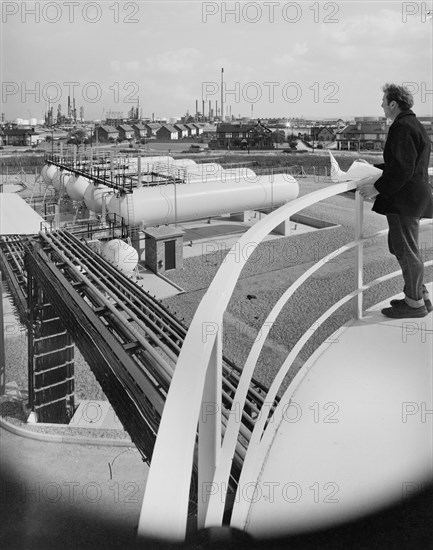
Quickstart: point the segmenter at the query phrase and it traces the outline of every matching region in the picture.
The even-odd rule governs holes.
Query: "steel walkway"
[[[155,440],[170,383],[187,329],[169,310],[70,232],[60,230],[48,233],[40,232],[36,239],[23,239],[17,236],[2,237],[0,241],[0,257],[7,270],[8,279],[13,285],[15,295],[19,297],[20,309],[25,317],[28,284],[27,273],[31,271],[38,284],[42,286],[46,299],[51,303],[97,378],[118,416],[146,461],[150,461]],[[240,441],[236,449],[232,479],[235,485],[245,454],[245,448],[255,421],[263,404],[266,388],[254,379],[248,392],[248,405],[242,413]],[[224,424],[226,424],[240,376],[240,369],[224,356],[222,394]]]

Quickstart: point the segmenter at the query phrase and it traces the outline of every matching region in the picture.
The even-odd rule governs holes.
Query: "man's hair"
[[[386,99],[388,104],[392,101],[396,101],[400,109],[400,110],[404,110],[411,109],[414,103],[413,96],[409,90],[405,87],[386,83],[382,89],[386,96]]]

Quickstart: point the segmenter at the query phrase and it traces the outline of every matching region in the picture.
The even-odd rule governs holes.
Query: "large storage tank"
[[[113,189],[103,185],[96,186],[94,183],[90,183],[90,185],[86,189],[84,193],[84,201],[88,209],[98,214],[102,214],[104,196],[107,203],[110,198],[114,193]]]
[[[54,176],[55,175],[57,170],[58,170],[57,166],[49,164],[45,164],[42,169],[41,171],[41,175],[45,184],[51,184]]]
[[[69,179],[66,184],[66,191],[69,196],[72,200],[81,201],[83,200],[85,192],[87,188],[91,183],[88,179],[80,175],[80,176],[73,175]]]
[[[54,187],[59,192],[61,188],[65,188],[67,183],[72,175],[72,173],[61,169],[57,169],[52,179],[52,183]]]
[[[60,185],[62,172],[58,167],[52,178],[52,184],[56,190],[60,190]]]
[[[132,275],[138,264],[138,251],[120,239],[114,239],[109,241],[104,242],[101,247],[101,256],[106,259],[106,260],[128,276]]]
[[[229,180],[239,180],[242,178],[246,178],[252,181],[254,181],[257,177],[254,171],[246,167],[230,168],[224,168],[220,165],[216,163],[205,163],[201,164],[198,164],[194,167],[187,167],[186,172],[186,182],[205,182],[216,181],[225,182]]]
[[[285,174],[256,176],[254,180],[242,178],[225,182],[193,183],[187,185],[181,184],[175,185],[171,184],[152,187],[143,187],[135,190],[131,195],[113,196],[108,203],[107,207],[108,211],[118,214],[130,223],[136,223],[140,222],[145,226],[152,226],[187,221],[225,214],[257,209],[277,207],[289,201],[293,200],[298,196],[299,188],[298,184],[294,178]],[[134,220],[129,220],[129,212],[133,212]],[[127,201],[132,201],[129,209]]]

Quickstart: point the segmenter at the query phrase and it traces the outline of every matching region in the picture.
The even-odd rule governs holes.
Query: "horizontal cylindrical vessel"
[[[224,168],[220,165],[215,163],[205,163],[196,165],[196,167],[188,167],[186,171],[186,182],[193,183],[216,181],[224,182],[230,180],[239,180],[242,178],[255,179],[256,175],[254,171],[246,167],[228,168]]]
[[[102,244],[101,253],[102,257],[112,264],[121,271],[129,275],[133,274],[138,262],[138,252],[131,246],[119,239],[113,239]]]
[[[45,164],[43,168],[42,167],[41,175],[43,179],[45,184],[48,184],[52,183],[52,180],[58,169],[57,166],[50,164]]]
[[[87,188],[90,184],[90,180],[80,175],[80,176],[73,175],[69,179],[66,184],[66,191],[69,196],[72,200],[81,201],[83,200],[85,192]]]
[[[58,190],[60,189],[60,183],[61,171],[58,167],[52,178],[51,182],[55,189]]]
[[[91,183],[86,189],[84,193],[84,201],[88,209],[98,214],[102,213],[103,208],[102,208],[104,197],[106,202],[110,201],[109,200],[110,196],[114,194],[114,190],[106,186],[102,185],[97,186],[93,183]]]
[[[187,221],[236,212],[276,207],[294,199],[298,196],[299,188],[298,184],[294,178],[286,174],[256,176],[252,178],[242,178],[220,182],[162,185],[151,187],[144,187],[134,190],[133,194],[120,196],[116,195],[111,198],[107,206],[108,211],[118,214],[124,218],[128,223],[141,223],[145,226],[152,226]]]

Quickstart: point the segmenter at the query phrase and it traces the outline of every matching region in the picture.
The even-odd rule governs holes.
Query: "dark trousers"
[[[389,227],[388,240],[388,244],[391,254],[395,255],[400,265],[405,285],[404,290],[406,300],[409,305],[413,307],[420,307],[424,305],[423,296],[428,297],[426,288],[423,284],[424,266],[418,244],[419,236],[419,224],[420,218],[395,214],[388,214],[387,217]]]

